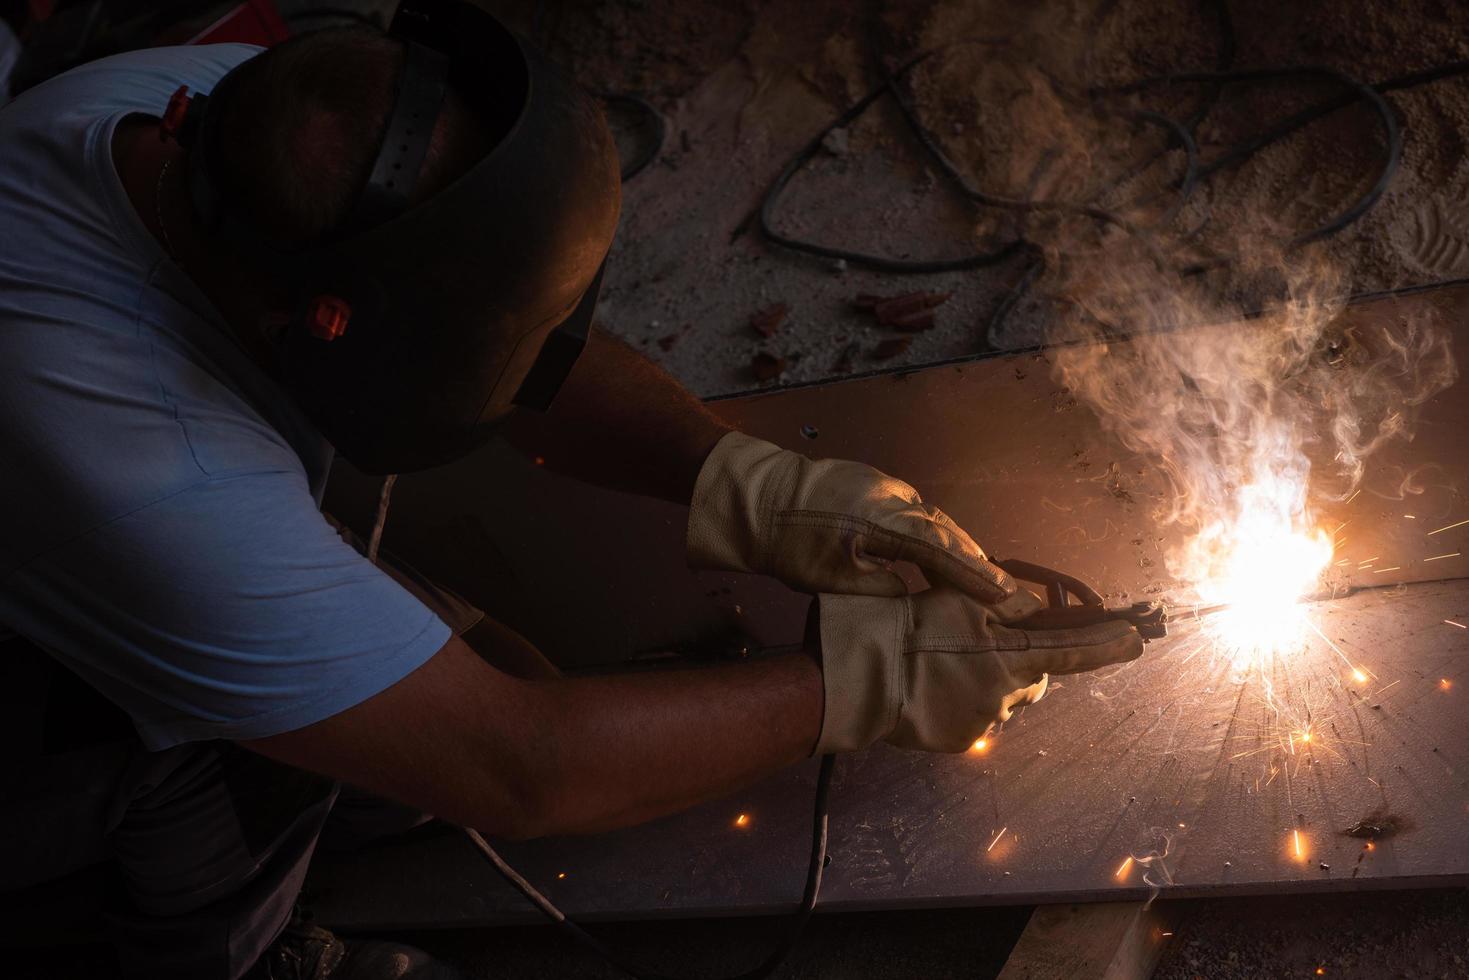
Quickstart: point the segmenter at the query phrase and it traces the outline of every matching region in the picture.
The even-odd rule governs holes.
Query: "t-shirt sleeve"
[[[301,728],[358,704],[395,683],[422,664],[448,641],[451,630],[415,597],[343,541],[317,508],[300,473],[272,472],[205,480],[91,530],[17,570],[5,583],[6,617],[18,631],[47,648],[130,714],[145,745],[155,750],[192,740],[258,738]]]

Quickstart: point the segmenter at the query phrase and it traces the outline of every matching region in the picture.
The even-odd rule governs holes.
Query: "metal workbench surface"
[[[1468,518],[1469,456],[1463,443],[1469,385],[1461,382],[1428,405],[1414,441],[1393,444],[1371,459],[1361,492],[1320,514],[1333,527],[1350,522],[1337,554],[1380,561],[1362,570],[1355,560],[1332,575],[1339,596],[1306,607],[1313,630],[1300,647],[1263,669],[1242,669],[1207,642],[1198,623],[1181,622],[1135,664],[1058,680],[1045,700],[1017,715],[982,752],[940,757],[880,747],[839,760],[831,801],[831,854],[822,908],[886,908],[1141,897],[1158,887],[1171,896],[1414,886],[1469,882],[1469,724],[1469,628],[1469,558],[1469,525],[1426,534]],[[1063,568],[1095,583],[1117,601],[1174,594],[1160,555],[1178,531],[1158,528],[1152,514],[1167,490],[1160,473],[1116,444],[1052,379],[1046,354],[1026,354],[723,402],[718,409],[752,433],[809,453],[861,459],[912,482],[993,552]],[[682,508],[579,486],[493,446],[466,462],[400,481],[386,545],[526,635],[562,665],[589,665],[670,648],[715,648],[737,633],[772,646],[799,638],[807,600],[763,579],[684,570]],[[795,907],[804,875],[815,763],[784,772],[728,799],[638,828],[592,837],[504,845],[503,854],[573,917],[620,918],[772,912]],[[535,915],[455,833],[434,833],[318,860],[305,899],[320,919],[345,928],[530,921]],[[1365,303],[1346,312],[1359,330],[1432,307],[1454,324],[1469,323],[1469,291],[1458,289]],[[338,510],[371,500],[369,485],[342,473]],[[1455,327],[1460,361],[1469,350],[1469,328]]]

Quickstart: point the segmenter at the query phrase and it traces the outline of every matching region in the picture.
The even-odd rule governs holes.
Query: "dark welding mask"
[[[281,382],[338,451],[368,474],[406,472],[446,463],[478,447],[513,406],[545,411],[586,343],[606,258],[618,218],[620,184],[615,146],[596,103],[488,14],[463,0],[403,0],[388,32],[406,47],[395,102],[370,178],[345,223],[323,240],[295,250],[276,249],[235,209],[211,162],[220,159],[220,115],[238,67],[215,86],[212,97],[176,92],[163,124],[190,148],[189,184],[198,219],[238,251],[269,269],[294,297],[290,323],[281,338]],[[412,208],[409,203],[448,85],[503,132],[489,153],[455,182]]]

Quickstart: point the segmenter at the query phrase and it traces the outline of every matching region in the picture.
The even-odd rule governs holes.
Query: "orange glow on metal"
[[[1359,669],[1355,669],[1353,672],[1353,679],[1358,683],[1366,683],[1368,679],[1366,674],[1365,674]]]
[[[989,746],[988,740],[984,738],[979,738],[971,745],[971,751],[975,753],[982,753],[986,751]]]
[[[1125,879],[1133,864],[1134,860],[1132,856],[1128,856],[1123,861],[1114,874],[1114,877],[1121,881]]]
[[[1446,691],[1452,689],[1452,682],[1447,678],[1441,678],[1439,684],[1440,688]]]
[[[1296,860],[1303,862],[1306,858],[1305,844],[1299,830],[1292,830],[1292,852]]]

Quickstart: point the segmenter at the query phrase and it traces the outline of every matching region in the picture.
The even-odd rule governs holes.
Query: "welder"
[[[717,796],[818,753],[858,750],[882,740],[919,751],[956,752],[1045,691],[1048,676],[1136,658],[1142,641],[1126,622],[1036,633],[1013,627],[1040,603],[909,485],[857,462],[810,459],[732,430],[671,378],[590,323],[620,207],[617,153],[596,104],[488,15],[459,0],[406,0],[386,33],[359,26],[305,34],[265,51],[232,44],[136,51],[83,66],[27,91],[0,115],[0,621],[14,634],[0,649],[7,670],[26,663],[40,720],[7,767],[8,794],[0,808],[0,888],[14,890],[100,863],[108,868],[107,922],[125,975],[161,979],[453,977],[421,951],[385,942],[348,943],[292,914],[314,848],[347,846],[437,817],[507,838],[598,831],[648,820]],[[368,560],[361,541],[320,511],[334,452],[372,475],[410,472],[461,458],[499,431],[575,477],[688,505],[687,553],[692,566],[762,573],[815,596],[806,651],[703,669],[565,679],[530,643],[409,570]],[[911,596],[890,562],[915,562],[933,586]]]

